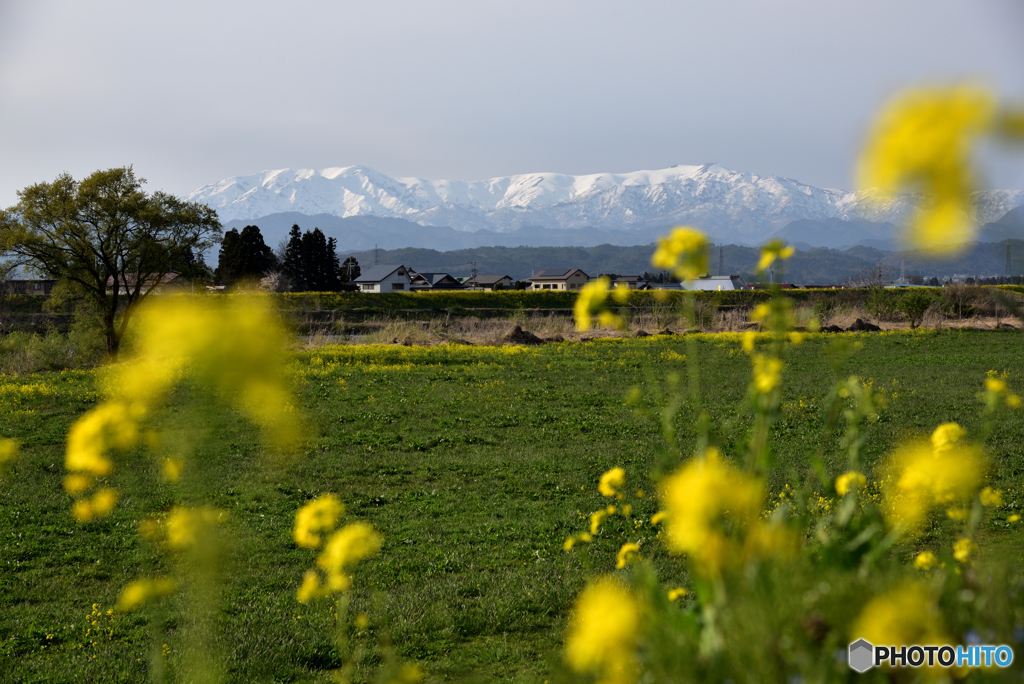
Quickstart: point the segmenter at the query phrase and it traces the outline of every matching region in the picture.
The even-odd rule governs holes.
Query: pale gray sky
[[[538,171],[574,173],[621,172],[714,161],[736,170],[787,176],[818,186],[850,187],[853,162],[868,121],[887,97],[906,84],[981,79],[1009,99],[1024,102],[1024,3],[1019,0],[751,0],[606,2],[599,0],[453,1],[277,1],[0,0],[0,207],[14,203],[18,189],[68,170],[78,178],[100,168],[130,164],[156,188],[182,194],[221,178],[275,168],[365,165],[395,176],[471,179]],[[992,186],[1024,188],[1023,149],[990,163]]]

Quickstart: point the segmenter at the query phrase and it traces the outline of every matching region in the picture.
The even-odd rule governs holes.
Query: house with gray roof
[[[403,265],[374,265],[362,270],[361,275],[353,281],[361,292],[372,292],[376,293],[402,291],[407,292],[411,290],[411,271]]]
[[[588,282],[589,278],[586,273],[576,267],[568,269],[547,269],[539,271],[530,277],[531,290],[549,290],[576,291],[580,289]]]
[[[464,289],[464,285],[457,279],[446,273],[433,273],[417,272],[413,271],[411,274],[411,291],[459,290]]]

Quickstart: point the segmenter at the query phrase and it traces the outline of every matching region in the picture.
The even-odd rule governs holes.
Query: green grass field
[[[585,514],[603,505],[595,482],[611,466],[625,467],[632,489],[655,490],[652,474],[668,466],[656,413],[673,372],[685,377],[683,356],[691,352],[683,336],[522,347],[346,346],[298,353],[293,361],[298,397],[313,426],[309,447],[301,458],[286,464],[263,454],[256,430],[233,412],[199,398],[196,388],[179,388],[162,418],[184,435],[204,426],[206,439],[180,485],[163,484],[150,457],[142,452],[118,459],[116,480],[124,498],[112,517],[86,525],[73,522],[62,486],[64,435],[76,417],[99,401],[95,371],[75,371],[0,378],[0,436],[20,439],[24,452],[0,490],[0,666],[3,681],[143,681],[154,638],[173,672],[179,663],[176,634],[189,628],[172,599],[155,635],[142,614],[107,614],[126,582],[161,569],[167,561],[138,536],[138,521],[180,499],[228,511],[218,633],[209,646],[225,660],[232,682],[327,681],[329,669],[339,665],[330,637],[331,616],[327,604],[298,605],[294,592],[316,554],[296,547],[290,535],[298,506],[323,493],[336,492],[348,507],[347,519],[368,520],[385,535],[382,552],[357,570],[351,610],[368,613],[373,625],[353,639],[370,644],[359,674],[370,670],[388,642],[403,660],[418,662],[431,679],[544,681],[557,671],[566,612],[590,574],[613,570],[616,545],[606,535],[579,554],[561,551],[566,536],[585,528]],[[919,332],[840,336],[863,346],[842,364],[841,376],[858,375],[888,397],[891,405],[869,429],[867,470],[907,437],[927,434],[941,422],[958,421],[970,431],[980,429],[978,394],[987,370],[1004,372],[1012,389],[1024,388],[1024,359],[1019,332]],[[833,478],[846,468],[839,432],[825,430],[821,410],[835,376],[824,353],[836,336],[813,335],[786,357],[782,420],[771,429],[778,464],[768,480],[771,493],[811,477],[810,458],[819,455]],[[696,336],[702,393],[723,452],[738,455],[751,420],[744,403],[751,366],[735,334]],[[990,437],[991,483],[1006,490],[1006,506],[993,515],[981,535],[982,554],[1021,564],[1024,552],[1019,533],[1005,518],[1021,509],[1024,423],[1016,413]],[[687,583],[680,562],[659,552],[652,557],[663,581]],[[674,420],[688,450],[698,409],[684,402]],[[950,541],[940,531],[900,550],[907,559],[923,547]],[[623,399],[632,387],[640,388],[640,403],[628,407]],[[653,528],[641,527],[633,538],[652,540]],[[658,509],[647,495],[645,518]]]

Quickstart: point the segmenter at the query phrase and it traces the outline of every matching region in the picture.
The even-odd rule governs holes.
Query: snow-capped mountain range
[[[883,223],[899,223],[913,206],[914,198],[906,195],[879,206],[868,202],[857,192],[813,187],[791,179],[732,171],[713,163],[619,174],[603,173],[577,176],[552,173],[521,174],[478,181],[436,180],[391,177],[366,167],[354,166],[318,170],[285,169],[229,178],[195,190],[187,200],[204,203],[217,210],[222,222],[254,220],[274,214],[291,212],[310,216],[324,214],[345,218],[367,216],[397,218],[427,226],[447,226],[459,231],[511,232],[523,228],[630,230],[685,223],[702,228],[715,240],[757,244],[794,220],[865,220]],[[976,218],[980,224],[995,220],[1013,208],[1024,205],[1024,191],[993,190],[976,193]]]

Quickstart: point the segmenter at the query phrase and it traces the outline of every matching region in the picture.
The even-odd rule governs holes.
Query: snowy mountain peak
[[[687,223],[703,228],[715,239],[755,244],[795,219],[865,219],[898,223],[912,206],[912,198],[897,198],[883,206],[871,205],[855,192],[813,187],[791,179],[733,171],[715,163],[630,172],[571,175],[547,172],[524,174],[472,181],[394,178],[363,165],[320,169],[279,169],[225,179],[193,191],[187,199],[205,203],[217,210],[222,221],[251,220],[277,213],[292,212],[308,215],[327,214],[340,217],[369,216],[400,218],[425,225],[446,226],[462,231],[489,230],[503,233],[527,226],[573,229],[628,229]],[[1024,191],[994,191],[978,195],[978,220],[991,221],[1024,202]]]

